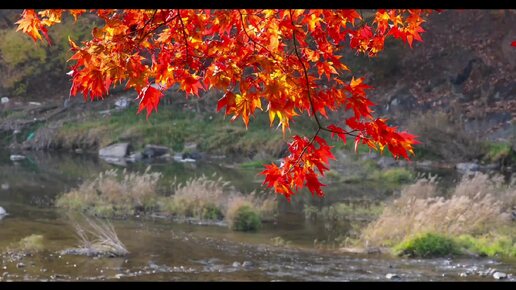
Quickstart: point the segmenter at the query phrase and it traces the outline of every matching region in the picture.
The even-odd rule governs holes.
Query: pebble
[[[502,272],[496,272],[493,274],[493,278],[497,280],[505,279],[507,278],[507,274]]]
[[[395,280],[400,279],[402,278],[398,275],[393,273],[387,273],[385,277],[390,280]]]
[[[17,263],[16,266],[17,268],[21,268],[25,267],[25,264],[21,262],[19,263]]]
[[[250,261],[245,261],[242,263],[242,267],[248,268],[253,266],[253,263]]]
[[[236,268],[240,267],[240,263],[235,261],[235,262],[232,263],[232,266]]]
[[[123,276],[123,274],[116,274],[115,277],[117,279],[121,279]]]

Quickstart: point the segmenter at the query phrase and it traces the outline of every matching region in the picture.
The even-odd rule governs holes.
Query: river
[[[385,281],[388,273],[395,273],[404,281],[494,281],[493,277],[461,274],[466,272],[485,271],[490,268],[514,275],[508,280],[513,280],[516,273],[516,261],[482,258],[405,259],[383,254],[355,254],[338,252],[334,245],[335,237],[346,235],[347,227],[338,231],[323,224],[306,220],[302,212],[303,203],[308,202],[316,206],[327,205],[337,201],[345,201],[350,203],[383,202],[391,197],[393,190],[379,184],[331,184],[326,189],[327,197],[323,199],[313,198],[308,194],[294,198],[290,204],[279,197],[280,215],[277,222],[265,224],[261,230],[252,233],[234,232],[223,226],[180,223],[162,219],[134,218],[112,221],[119,237],[131,253],[121,258],[96,258],[80,256],[60,255],[61,250],[79,245],[69,214],[52,207],[56,197],[101,172],[114,166],[106,163],[95,156],[67,154],[29,153],[27,159],[17,162],[10,161],[8,152],[0,152],[0,205],[10,214],[0,220],[0,253],[26,236],[34,234],[43,235],[45,243],[45,250],[32,256],[24,257],[22,261],[12,261],[4,257],[0,267],[0,281],[97,280],[222,281]],[[260,169],[243,169],[236,166],[224,166],[212,163],[187,164],[179,163],[152,164],[152,170],[161,172],[165,183],[175,177],[182,180],[195,176],[216,174],[231,182],[239,191],[248,192],[261,187],[261,177],[257,175]],[[144,170],[147,164],[128,166],[128,170]],[[288,241],[288,245],[282,245],[272,242],[279,237],[284,241]]]

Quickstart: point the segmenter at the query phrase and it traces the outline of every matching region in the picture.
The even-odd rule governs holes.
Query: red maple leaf
[[[152,86],[148,86],[141,91],[140,92],[138,96],[138,99],[142,99],[140,101],[139,108],[137,112],[138,113],[145,109],[147,110],[147,120],[154,109],[157,112],[158,105],[163,94],[160,90]]]

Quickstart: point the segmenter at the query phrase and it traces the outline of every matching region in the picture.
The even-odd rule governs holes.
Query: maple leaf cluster
[[[417,142],[414,136],[387,125],[386,120],[373,117],[372,102],[367,98],[366,90],[370,88],[361,77],[355,78],[350,70],[341,60],[345,48],[374,57],[382,50],[387,37],[398,38],[412,47],[414,41],[421,41],[423,19],[432,11],[422,10],[378,10],[370,17],[365,18],[356,10],[272,10],[268,9],[224,10],[194,10],[172,9],[137,10],[53,10],[40,11],[25,10],[17,23],[19,29],[37,41],[45,37],[50,44],[47,28],[60,22],[64,13],[68,12],[76,19],[87,12],[96,14],[104,24],[93,29],[91,40],[77,44],[70,38],[72,68],[69,74],[72,78],[71,95],[81,94],[87,99],[95,100],[107,96],[111,87],[121,85],[136,91],[140,101],[138,113],[145,110],[148,116],[157,109],[164,91],[176,85],[188,95],[200,96],[200,91],[215,89],[225,92],[217,105],[217,112],[222,110],[234,120],[241,117],[246,127],[257,109],[268,111],[271,126],[276,124],[281,127],[284,135],[294,117],[305,113],[316,119],[318,130],[312,138],[293,136],[289,146],[290,153],[280,165],[272,164],[264,166],[265,184],[289,199],[298,190],[306,186],[314,195],[323,196],[319,175],[323,175],[333,157],[331,148],[318,133],[325,130],[345,142],[348,136],[355,138],[355,145],[364,144],[376,150],[387,148],[396,157],[408,158]],[[341,124],[324,125],[320,117],[328,118],[328,111],[349,111],[354,113]]]

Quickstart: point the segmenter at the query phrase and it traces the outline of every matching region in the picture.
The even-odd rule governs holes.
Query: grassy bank
[[[471,252],[481,255],[516,257],[516,237],[510,211],[516,206],[516,188],[512,185],[504,184],[502,177],[490,177],[484,174],[477,174],[472,177],[464,177],[457,186],[444,193],[437,191],[437,183],[435,179],[421,179],[403,189],[400,196],[387,205],[379,217],[362,231],[360,238],[362,244],[370,246],[391,247],[395,254],[423,257],[442,256]]]
[[[154,114],[147,120],[144,114],[136,115],[134,108],[119,112],[115,112],[103,117],[99,117],[98,113],[90,112],[82,120],[67,122],[57,129],[53,134],[51,147],[68,150],[78,148],[89,150],[94,150],[115,142],[129,141],[135,149],[143,148],[145,144],[157,144],[169,147],[178,152],[185,151],[185,144],[192,143],[196,144],[198,150],[215,154],[219,154],[251,157],[259,153],[266,156],[278,156],[285,145],[281,131],[270,127],[266,114],[257,113],[257,118],[251,120],[248,131],[240,120],[232,122],[222,114],[212,113],[201,113],[187,112],[165,106],[159,112]]]

